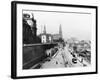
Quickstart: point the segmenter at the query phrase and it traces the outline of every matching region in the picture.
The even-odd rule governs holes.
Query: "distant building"
[[[50,34],[41,34],[41,42],[44,43],[52,43],[52,35]]]
[[[59,40],[61,37],[59,34],[53,34],[53,40]]]
[[[42,33],[39,35],[41,39],[41,43],[47,43],[58,42],[62,42],[63,41],[62,36],[62,31],[61,26],[60,24],[59,30],[59,34],[48,34],[46,31],[46,27],[44,25],[43,33]]]
[[[53,42],[62,42],[63,40],[62,31],[61,24],[59,27],[59,33],[58,34],[54,34],[52,35],[53,37]]]
[[[42,33],[39,35],[41,39],[41,43],[52,43],[52,35],[47,33],[46,32],[46,27],[44,25],[44,28],[43,33]]]

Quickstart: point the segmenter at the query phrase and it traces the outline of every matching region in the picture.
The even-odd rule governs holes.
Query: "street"
[[[43,68],[64,68],[64,67],[83,67],[83,66],[90,66],[90,64],[86,61],[85,60],[82,61],[81,62],[82,58],[77,56],[77,54],[76,57],[73,57],[73,55],[69,52],[69,50],[68,50],[68,45],[66,45],[64,48],[61,48],[62,47],[58,48],[58,51],[52,57],[49,57],[47,59],[39,63],[40,67],[42,70]],[[74,59],[76,59],[76,61],[74,61]],[[73,61],[72,61],[73,60]]]

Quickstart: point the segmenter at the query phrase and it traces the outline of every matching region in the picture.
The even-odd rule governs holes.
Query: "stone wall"
[[[52,48],[58,44],[35,44],[33,45],[29,45],[23,46],[23,69],[28,69],[34,65],[41,61],[47,57],[45,51],[48,49]]]

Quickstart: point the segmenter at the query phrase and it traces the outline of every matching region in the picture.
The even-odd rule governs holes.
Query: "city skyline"
[[[63,37],[66,41],[68,38],[74,37],[78,39],[79,40],[91,40],[91,14],[78,14],[70,13],[72,14],[68,13],[60,13],[48,12],[44,12],[28,11],[23,11],[23,13],[34,14],[34,18],[36,19],[37,23],[37,32],[38,36],[43,30],[42,29],[45,25],[46,29],[46,32],[49,33],[54,34],[58,34],[59,32],[59,27],[61,24]]]

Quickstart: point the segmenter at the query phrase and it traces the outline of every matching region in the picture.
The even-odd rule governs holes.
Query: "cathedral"
[[[45,25],[41,34],[37,35],[37,30],[36,19],[35,21],[34,16],[32,13],[31,15],[27,14],[23,14],[23,44],[28,44],[41,43],[45,43],[43,44],[48,43],[61,42],[63,41],[62,31],[62,27],[60,24],[59,29],[59,33],[57,34],[51,34],[47,33],[46,28],[46,27]]]
[[[53,42],[52,39],[52,35],[47,33],[46,31],[46,27],[44,26],[43,32],[39,35],[41,39],[41,43],[52,43]]]
[[[45,25],[43,31],[40,35],[41,41],[41,43],[49,43],[58,42],[62,42],[63,41],[62,32],[62,28],[60,24],[59,29],[59,33],[57,34],[48,34],[46,31],[46,27]]]
[[[53,34],[53,42],[62,42],[63,41],[62,30],[61,24],[60,23],[59,29],[59,33],[57,34]]]

